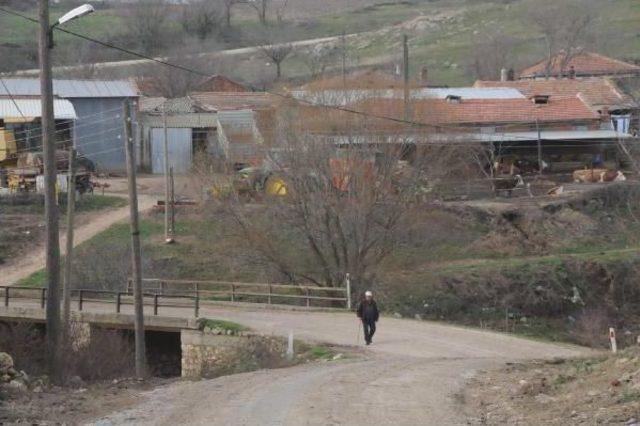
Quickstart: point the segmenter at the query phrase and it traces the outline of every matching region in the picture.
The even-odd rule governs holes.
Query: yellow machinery
[[[13,131],[0,127],[0,166],[15,166],[17,163],[17,144],[14,135]]]

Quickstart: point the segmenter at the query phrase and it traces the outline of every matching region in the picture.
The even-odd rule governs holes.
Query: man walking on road
[[[360,303],[357,308],[357,316],[362,322],[364,331],[365,341],[368,346],[372,343],[372,338],[376,330],[376,323],[379,318],[379,313],[376,302],[373,299],[372,291],[366,291],[364,299]]]

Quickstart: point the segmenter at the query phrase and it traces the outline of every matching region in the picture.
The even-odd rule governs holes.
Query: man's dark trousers
[[[366,343],[370,343],[372,342],[372,338],[376,330],[376,323],[374,320],[370,319],[363,319],[362,321],[363,325],[365,341]]]

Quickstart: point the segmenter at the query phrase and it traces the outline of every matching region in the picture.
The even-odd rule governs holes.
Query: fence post
[[[308,288],[305,288],[305,292],[307,297],[306,298],[306,306],[309,307],[310,307],[310,300],[309,295],[310,297],[310,292]]]
[[[158,293],[154,294],[154,315],[157,316],[158,314]]]
[[[272,304],[272,286],[270,283],[268,286],[268,303],[269,305]]]
[[[195,318],[198,318],[199,316],[199,296],[196,292],[195,303]]]
[[[199,285],[198,283],[194,283],[194,287],[195,297],[198,297],[199,299]]]
[[[10,287],[5,287],[4,303],[5,307],[8,307],[9,305],[9,291]]]
[[[127,280],[127,293],[131,293],[132,291],[132,280],[133,279],[129,278]]]
[[[234,302],[235,300],[235,285],[233,284],[231,284],[231,302]]]
[[[347,309],[350,310],[352,309],[351,291],[350,274],[346,272],[345,278],[347,302]]]
[[[165,294],[164,290],[165,288],[165,284],[162,280],[159,284],[160,294],[163,295]]]
[[[46,288],[42,288],[41,293],[41,308],[43,309],[45,308],[46,292]]]
[[[82,311],[83,309],[83,296],[84,292],[83,290],[79,290],[79,304],[78,302],[79,311]]]
[[[116,312],[119,313],[121,312],[121,293],[119,292],[117,292],[116,301]]]

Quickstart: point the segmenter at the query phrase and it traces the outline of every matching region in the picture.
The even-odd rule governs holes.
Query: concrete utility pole
[[[63,341],[66,346],[68,342],[70,327],[70,312],[72,264],[73,254],[74,224],[76,185],[76,163],[77,153],[74,147],[69,150],[69,162],[67,196],[67,210],[66,251],[64,271],[63,294]]]
[[[51,50],[52,44],[49,17],[49,0],[39,0],[39,57],[42,125],[42,141],[44,161],[46,247],[46,287],[47,291],[46,310],[46,325],[47,361],[49,374],[54,378],[58,375],[58,351],[60,327],[60,263],[59,228],[58,220],[59,215],[55,191],[57,175],[54,111],[53,106],[53,86],[51,72]]]
[[[135,314],[134,318],[135,338],[135,359],[136,375],[138,379],[143,379],[146,375],[146,353],[144,323],[142,282],[140,233],[139,231],[138,208],[134,144],[132,136],[132,125],[131,112],[129,102],[124,102],[125,130],[125,147],[130,213],[131,242],[132,258],[132,281],[134,297],[134,304]]]
[[[409,77],[409,56],[408,41],[408,37],[405,33],[403,36],[403,63],[404,85],[404,121],[411,121],[410,100]]]
[[[170,230],[170,215],[169,208],[170,188],[169,165],[168,140],[168,132],[167,123],[166,104],[163,108],[164,153],[164,167],[165,189],[165,237],[165,242],[168,244],[173,243],[173,239],[172,230]]]

